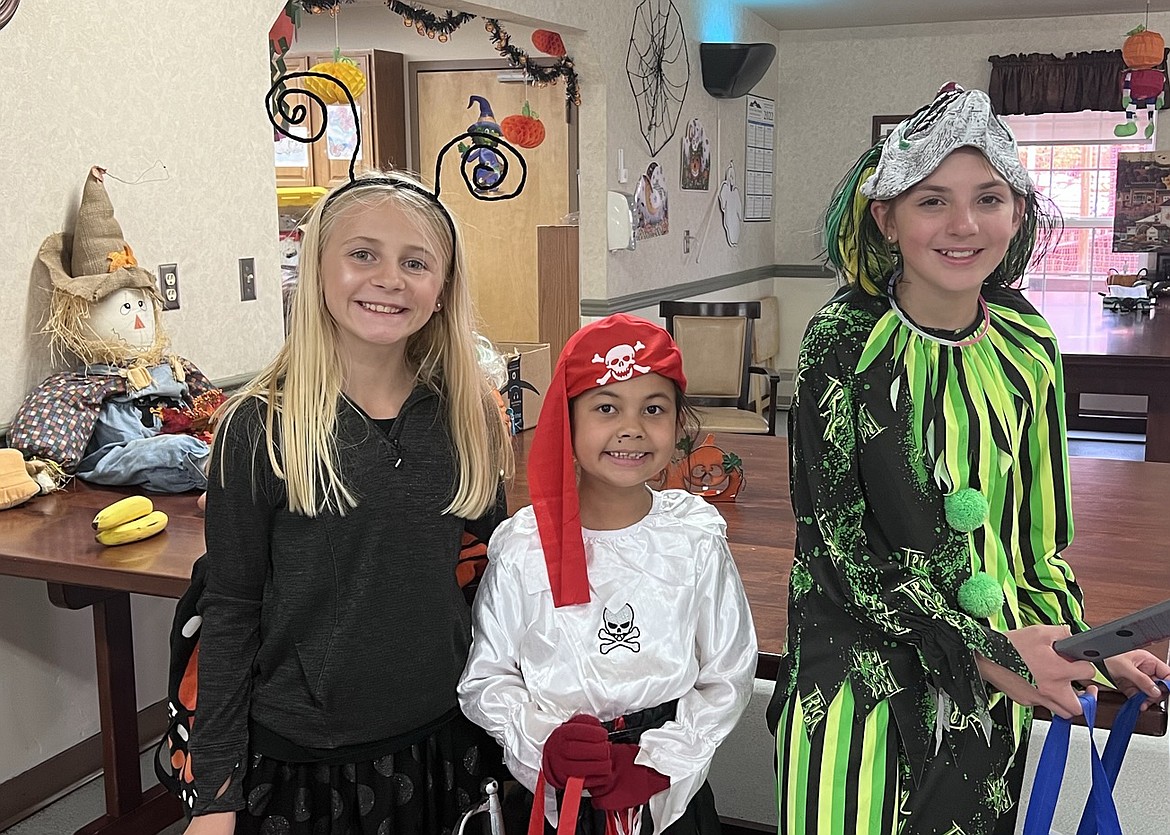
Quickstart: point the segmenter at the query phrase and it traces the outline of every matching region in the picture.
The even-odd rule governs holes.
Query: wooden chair
[[[687,396],[698,409],[702,431],[775,435],[776,426],[776,391],[780,376],[774,371],[752,364],[753,324],[761,315],[761,302],[685,302],[665,301],[660,303],[660,313],[682,353],[684,371],[688,381]],[[753,373],[767,378],[768,406],[765,416],[750,409],[750,377]]]

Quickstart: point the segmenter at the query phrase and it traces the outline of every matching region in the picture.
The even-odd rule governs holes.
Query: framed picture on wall
[[[872,130],[871,145],[885,139],[888,134],[899,123],[908,117],[905,115],[878,115],[872,117]]]

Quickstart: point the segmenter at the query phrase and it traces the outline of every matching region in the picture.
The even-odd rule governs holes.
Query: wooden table
[[[107,549],[94,542],[90,523],[97,510],[126,493],[74,483],[66,492],[39,498],[0,514],[0,574],[47,581],[51,601],[69,609],[93,607],[107,814],[78,831],[80,835],[136,835],[157,832],[181,817],[180,805],[159,787],[143,793],[141,789],[129,593],[178,598],[187,588],[192,563],[203,553],[203,521],[193,495],[155,497],[156,505],[172,518],[166,532],[150,540]],[[1084,588],[1092,622],[1100,623],[1170,597],[1170,551],[1164,545],[1167,527],[1164,500],[1170,493],[1170,465],[1078,458],[1071,461],[1077,536],[1066,554]],[[727,520],[730,543],[751,604],[761,650],[758,676],[773,679],[785,636],[787,579],[792,560],[795,528],[789,499],[787,445],[784,438],[741,435],[721,438],[724,448],[742,456],[749,483],[735,503],[717,505]],[[524,464],[532,432],[517,436],[518,474],[509,490],[510,507],[517,508],[528,502]],[[1165,733],[1166,713],[1146,711],[1138,730],[1145,733]]]
[[[1032,298],[1056,333],[1064,361],[1066,401],[1070,424],[1080,416],[1080,394],[1102,394],[1144,395],[1148,398],[1145,455],[1147,461],[1170,462],[1170,299],[1162,300],[1162,311],[1155,308],[1147,312],[1126,312],[1105,310],[1095,295],[1086,306],[1083,294],[1047,293]]]
[[[1075,458],[1070,463],[1073,491],[1075,538],[1065,553],[1085,594],[1090,624],[1101,624],[1170,597],[1170,549],[1165,545],[1168,529],[1165,500],[1170,494],[1170,464]],[[774,680],[786,636],[788,579],[793,557],[796,525],[790,502],[787,439],[758,435],[727,435],[716,438],[724,450],[742,457],[748,484],[734,503],[716,503],[727,522],[730,547],[750,601],[760,649],[757,677]],[[517,436],[517,476],[509,491],[509,507],[514,509],[528,503],[524,466],[532,432]],[[1166,710],[1143,712],[1138,732],[1162,736],[1167,730]],[[1100,722],[1107,727],[1121,700],[1117,694],[1103,693]],[[1150,649],[1167,658],[1167,642]]]
[[[77,831],[79,835],[139,835],[158,832],[182,817],[180,802],[159,786],[143,793],[139,767],[139,745],[130,592],[178,599],[188,586],[192,564],[203,552],[203,518],[196,506],[197,494],[152,497],[157,507],[171,517],[166,532],[145,541],[106,549],[94,540],[91,522],[98,509],[126,495],[125,491],[94,487],[76,481],[66,492],[33,499],[24,505],[0,513],[0,574],[47,581],[49,597],[53,604],[68,609],[93,608],[99,707],[103,753],[106,814]]]

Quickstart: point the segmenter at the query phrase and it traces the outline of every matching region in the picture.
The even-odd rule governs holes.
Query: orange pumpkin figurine
[[[545,128],[538,116],[530,107],[530,103],[526,100],[520,114],[510,115],[503,119],[500,125],[504,137],[510,142],[522,148],[528,149],[538,147],[545,140]]]

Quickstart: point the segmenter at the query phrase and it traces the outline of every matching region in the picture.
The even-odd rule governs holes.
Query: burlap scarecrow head
[[[74,354],[86,364],[134,365],[158,363],[168,343],[159,318],[161,307],[153,274],[140,267],[117,222],[103,182],[104,169],[93,167],[87,176],[73,234],[59,233],[49,236],[40,246],[34,270],[38,286],[52,285],[47,330],[54,353]]]

